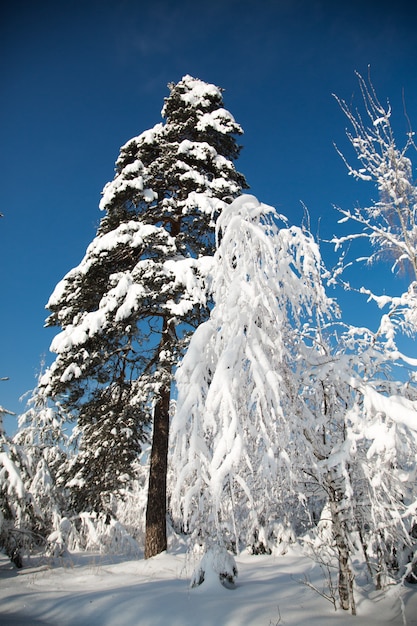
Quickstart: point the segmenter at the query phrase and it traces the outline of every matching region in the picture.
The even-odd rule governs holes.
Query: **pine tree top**
[[[164,118],[168,118],[170,114],[170,104],[173,99],[178,99],[183,101],[185,105],[190,107],[207,108],[218,105],[223,102],[221,89],[213,84],[210,84],[186,74],[178,83],[168,83],[171,94],[164,101],[165,103],[161,113]]]

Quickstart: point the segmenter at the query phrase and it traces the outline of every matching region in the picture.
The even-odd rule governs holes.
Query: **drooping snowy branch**
[[[177,410],[172,423],[173,462],[178,469],[172,500],[176,515],[181,515],[187,528],[238,545],[240,540],[257,543],[265,526],[271,527],[283,521],[285,504],[280,499],[285,481],[292,482],[288,451],[293,445],[289,420],[298,390],[292,379],[294,349],[301,336],[297,326],[317,315],[324,319],[334,306],[321,287],[321,262],[318,249],[311,237],[298,228],[278,227],[276,210],[261,203],[252,196],[241,196],[224,210],[217,223],[218,248],[215,256],[212,289],[215,305],[208,320],[197,329],[176,375],[178,390]]]

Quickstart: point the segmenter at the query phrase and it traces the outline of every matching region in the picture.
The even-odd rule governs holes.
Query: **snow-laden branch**
[[[363,99],[367,123],[358,110],[352,111],[345,101],[335,96],[338,103],[350,123],[353,130],[346,133],[361,167],[355,167],[349,163],[341,151],[336,148],[347,167],[349,174],[357,179],[372,182],[376,185],[380,199],[367,207],[356,209],[353,213],[339,209],[344,217],[340,221],[352,220],[362,227],[361,233],[353,233],[342,238],[334,237],[333,242],[337,248],[348,241],[352,241],[359,236],[368,237],[373,251],[369,254],[368,261],[372,263],[385,255],[394,258],[393,270],[406,269],[417,279],[417,189],[414,182],[412,162],[407,155],[410,148],[414,146],[413,133],[409,132],[403,148],[398,148],[391,123],[392,112],[389,103],[385,107],[379,102],[372,84],[365,81],[361,75],[357,74]]]
[[[223,211],[217,222],[217,249],[213,263],[212,292],[215,305],[208,320],[197,329],[177,372],[178,400],[171,428],[172,458],[177,470],[172,500],[175,515],[181,516],[187,529],[224,540],[225,528],[235,528],[234,519],[238,517],[245,542],[261,531],[263,523],[273,528],[275,518],[284,515],[284,504],[277,505],[284,481],[291,481],[292,471],[287,448],[292,446],[288,422],[293,398],[298,394],[291,372],[294,362],[293,350],[299,341],[302,324],[317,316],[323,319],[333,311],[333,303],[325,294],[321,280],[322,268],[319,249],[310,235],[295,227],[277,228],[277,215],[274,209],[261,203],[253,196],[245,195],[237,199]]]

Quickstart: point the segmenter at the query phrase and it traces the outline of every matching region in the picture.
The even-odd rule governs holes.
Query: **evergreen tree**
[[[19,417],[19,429],[13,439],[13,443],[21,458],[20,471],[22,481],[25,489],[30,496],[33,508],[36,513],[37,523],[36,532],[45,542],[47,551],[57,555],[64,546],[48,546],[48,540],[52,533],[56,534],[67,512],[67,507],[62,470],[67,461],[68,453],[68,441],[63,429],[64,418],[59,405],[53,405],[44,395],[38,386],[34,391],[28,403],[28,410]]]
[[[36,518],[30,495],[25,488],[22,476],[22,465],[24,461],[13,441],[6,433],[3,426],[3,415],[15,415],[0,405],[0,546],[10,558],[17,567],[22,567],[24,554],[34,542],[34,529],[36,525]],[[5,377],[0,380],[7,380]]]
[[[41,382],[47,394],[59,399],[63,407],[74,415],[77,455],[68,469],[68,483],[76,510],[110,511],[111,494],[119,492],[132,477],[134,463],[152,426],[153,431],[148,496],[145,556],[152,556],[166,549],[166,479],[172,371],[186,345],[188,329],[194,328],[207,316],[207,292],[205,276],[214,245],[213,227],[216,217],[246,184],[243,176],[236,171],[233,162],[240,152],[234,137],[242,132],[230,113],[224,109],[221,89],[186,75],[179,83],[171,85],[162,113],[166,121],[132,139],[121,148],[114,180],[105,186],[100,206],[105,214],[82,262],[58,284],[48,304],[51,314],[47,323],[63,328],[50,347],[58,355]]]

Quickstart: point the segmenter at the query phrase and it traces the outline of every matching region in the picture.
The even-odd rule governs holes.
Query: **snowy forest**
[[[412,344],[417,328],[417,189],[411,157],[416,147],[411,126],[403,142],[394,136],[390,103],[381,103],[371,82],[358,74],[362,104],[355,110],[335,96],[348,124],[346,148],[335,148],[335,159],[342,158],[349,176],[368,183],[377,197],[369,206],[337,208],[340,231],[329,243],[316,240],[306,223],[296,225],[250,193],[250,180],[236,169],[242,129],[224,105],[222,89],[187,75],[170,87],[162,108],[162,121],[124,144],[117,159],[114,178],[104,186],[100,203],[101,217],[97,232],[77,267],[69,270],[49,297],[46,325],[58,329],[50,347],[52,364],[44,366],[13,438],[0,426],[0,547],[18,568],[35,555],[52,561],[72,552],[93,551],[150,559],[170,549],[174,537],[180,537],[188,551],[201,555],[190,586],[200,587],[214,573],[224,587],[233,587],[238,572],[235,557],[245,551],[251,555],[284,554],[294,545],[323,567],[328,593],[337,607],[356,615],[356,589],[363,577],[378,590],[417,583],[417,358],[399,347]],[[336,284],[348,293],[361,289],[366,307],[376,303],[380,318],[375,329],[348,324],[334,295]],[[379,266],[379,271],[406,277],[408,287],[405,293],[379,294],[372,284],[350,285],[349,268],[352,263]],[[339,256],[334,268],[324,266],[322,246],[330,246]],[[344,156],[352,148],[356,160]],[[0,417],[9,412],[0,406]]]

